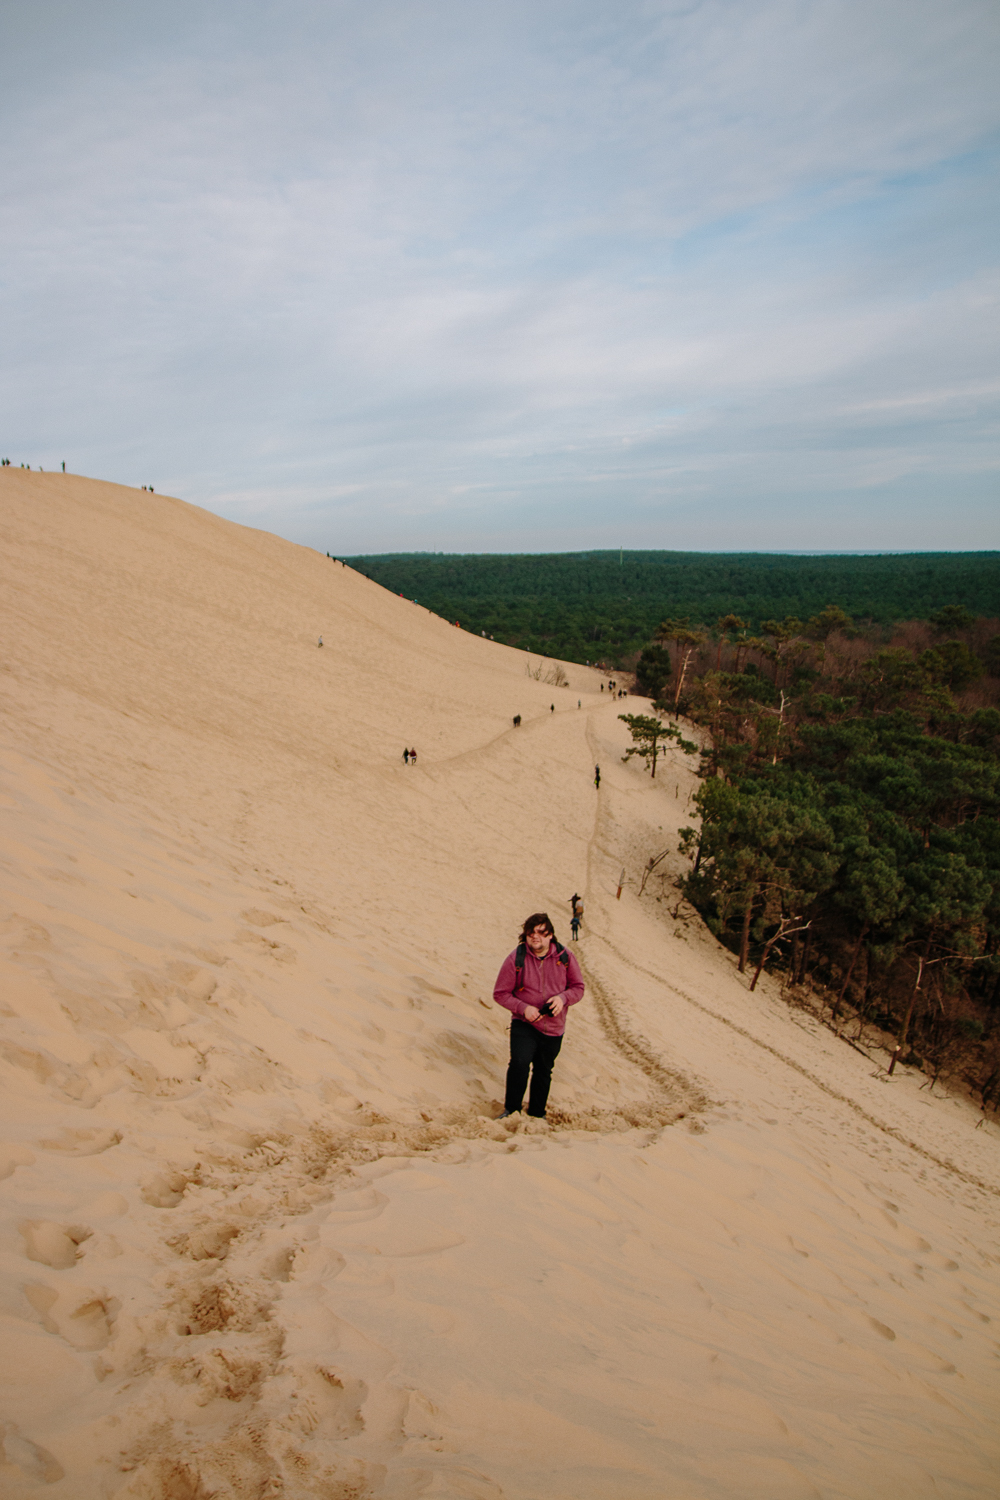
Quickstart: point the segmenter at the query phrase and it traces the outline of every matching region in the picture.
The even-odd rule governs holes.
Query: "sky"
[[[442,0],[170,0],[0,0],[0,457],[163,491],[334,555],[392,551],[533,552],[615,547],[696,550],[976,550],[1000,547],[1000,193],[1000,7],[992,0]]]

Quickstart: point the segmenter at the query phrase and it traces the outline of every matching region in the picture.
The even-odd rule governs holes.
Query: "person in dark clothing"
[[[595,764],[595,775],[594,777],[595,787],[599,790],[601,778],[600,766]]]
[[[521,1111],[530,1071],[531,1079],[527,1114],[531,1117],[544,1119],[554,1063],[562,1045],[567,1008],[581,999],[585,989],[577,959],[556,941],[550,919],[546,913],[535,913],[525,921],[517,948],[503,962],[494,989],[494,1001],[511,1012],[510,1059],[507,1072],[504,1108],[501,1119]]]
[[[404,748],[402,757],[404,761],[404,763],[408,764],[410,759],[410,752],[408,747]]]
[[[573,941],[578,941],[581,919],[575,912],[571,920],[571,929]]]

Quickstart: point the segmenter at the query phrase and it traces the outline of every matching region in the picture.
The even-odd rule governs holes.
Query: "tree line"
[[[886,627],[902,619],[924,618],[956,598],[984,617],[1000,614],[1000,553],[930,553],[866,556],[808,556],[773,554],[707,554],[660,551],[600,551],[544,555],[499,555],[393,554],[348,558],[351,566],[395,593],[401,593],[464,628],[535,654],[582,662],[604,662],[609,668],[630,669],[665,617],[715,620],[731,611],[756,631],[768,620],[815,617],[832,598],[850,617]]]
[[[769,619],[752,631],[735,611],[719,616],[712,631],[683,617],[663,620],[640,662],[641,685],[662,713],[686,717],[709,732],[700,757],[699,826],[682,830],[682,848],[692,862],[681,888],[718,936],[738,953],[740,970],[777,964],[792,987],[819,982],[828,996],[832,1024],[890,1034],[892,1058],[922,1066],[932,1078],[959,1073],[977,1091],[984,1106],[1000,1104],[1000,622],[954,603],[932,612],[929,621],[901,623],[890,636],[858,628],[842,609],[829,605],[810,618]]]

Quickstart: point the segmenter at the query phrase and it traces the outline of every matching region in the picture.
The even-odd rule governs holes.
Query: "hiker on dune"
[[[531,1079],[527,1114],[544,1120],[554,1062],[561,1048],[568,1007],[581,999],[585,988],[577,959],[556,940],[551,921],[546,913],[536,913],[525,920],[517,947],[503,962],[494,989],[494,1001],[511,1012],[510,1059],[507,1074],[503,1119],[520,1111],[530,1072]]]

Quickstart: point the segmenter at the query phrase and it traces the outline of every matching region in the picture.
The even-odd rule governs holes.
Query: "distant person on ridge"
[[[577,959],[556,941],[551,921],[546,913],[535,913],[525,920],[517,947],[503,962],[494,989],[494,1001],[511,1012],[510,1059],[507,1074],[503,1119],[521,1111],[530,1068],[531,1079],[527,1114],[531,1117],[544,1119],[554,1063],[562,1044],[568,1007],[583,998],[584,984]]]
[[[575,912],[571,920],[571,929],[573,942],[578,941],[581,922],[581,918]]]
[[[599,790],[601,778],[600,766],[595,764],[595,774],[594,776],[595,788]]]

